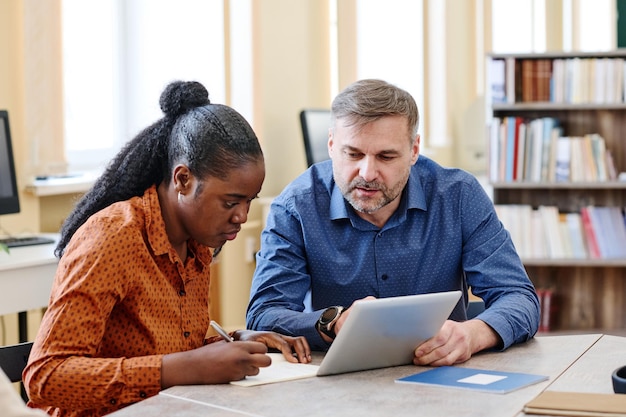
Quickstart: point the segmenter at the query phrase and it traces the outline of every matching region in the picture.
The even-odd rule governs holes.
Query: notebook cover
[[[399,383],[410,383],[476,390],[504,394],[548,379],[549,376],[522,373],[518,373],[476,369],[451,366],[443,366],[395,380]]]
[[[525,405],[524,412],[528,414],[553,415],[559,416],[604,417],[626,417],[626,395],[622,394],[589,393],[571,392],[544,391]]]

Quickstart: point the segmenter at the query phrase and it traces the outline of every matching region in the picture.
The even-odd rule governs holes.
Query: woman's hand
[[[265,331],[239,330],[233,334],[235,340],[246,341],[254,341],[264,343],[267,347],[280,350],[287,361],[295,363],[307,363],[311,362],[311,351],[306,338],[301,336],[295,337],[283,335],[275,332]]]
[[[161,367],[161,385],[162,389],[177,385],[204,384],[212,384],[227,383],[231,381],[240,380],[248,376],[253,376],[259,374],[259,368],[271,366],[271,359],[267,354],[267,346],[262,343],[250,341],[229,343],[224,341],[218,341],[192,350],[167,354],[163,356]]]
[[[271,365],[271,358],[266,354],[269,347],[280,350],[287,360],[294,363],[309,363],[311,359],[311,353],[309,345],[304,337],[291,337],[268,331],[237,330],[233,335],[235,342],[217,341],[193,350],[164,355],[161,370],[161,385],[163,389],[177,385],[226,383],[236,380],[240,380],[248,376],[258,375],[260,367],[266,367]]]

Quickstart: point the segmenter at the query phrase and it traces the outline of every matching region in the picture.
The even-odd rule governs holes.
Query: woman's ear
[[[189,170],[187,166],[183,164],[180,164],[175,167],[173,171],[172,180],[175,190],[180,193],[184,195],[189,191],[191,187],[192,175]]]

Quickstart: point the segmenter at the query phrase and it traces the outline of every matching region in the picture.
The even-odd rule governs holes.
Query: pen
[[[210,326],[227,342],[233,342],[234,340],[218,323],[212,320],[210,322]]]

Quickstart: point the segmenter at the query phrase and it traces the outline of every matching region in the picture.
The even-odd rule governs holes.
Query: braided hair
[[[93,186],[79,201],[62,225],[59,242],[55,250],[55,255],[60,258],[74,233],[85,223],[90,216],[114,203],[142,195],[151,186],[170,181],[173,167],[181,163],[187,165],[191,173],[201,180],[210,177],[225,179],[231,170],[264,158],[257,138],[251,127],[241,115],[228,106],[210,103],[208,92],[202,84],[194,81],[189,82],[175,81],[167,86],[160,97],[160,107],[164,114],[162,118],[142,131],[124,146],[118,154],[110,161],[102,175],[97,179]]]

